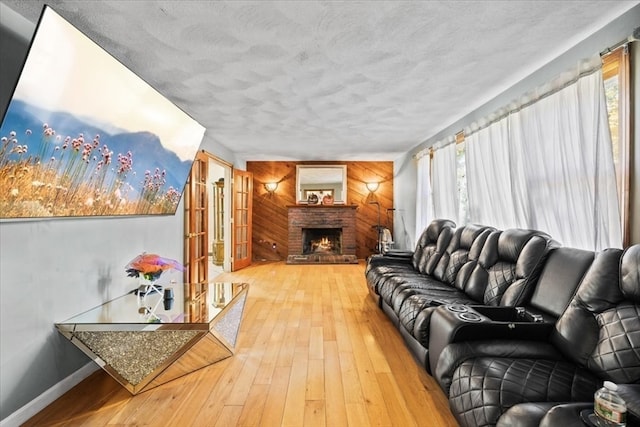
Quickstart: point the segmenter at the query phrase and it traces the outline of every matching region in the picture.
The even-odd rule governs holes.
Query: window
[[[629,52],[626,44],[603,57],[603,76],[612,144],[621,217],[621,222],[623,229],[623,245],[627,246],[629,242],[629,218],[630,154],[630,117]]]
[[[506,145],[497,148],[488,154],[492,159],[502,152],[500,162],[511,167],[511,182],[518,186],[494,195],[502,200],[512,196],[514,208],[513,215],[500,217],[503,223],[515,226],[537,228],[582,248],[597,248],[628,246],[630,239],[630,113],[629,54],[625,46],[599,58],[595,57],[584,61],[592,73],[581,75],[576,68],[578,80],[570,85],[561,85],[534,102],[526,103],[521,108],[505,113],[505,129],[496,129],[497,135],[489,134],[489,142],[504,140]],[[494,170],[493,164],[475,156],[475,135],[481,131],[473,131],[466,135],[460,131],[455,137],[455,147],[437,150],[442,160],[437,164],[448,170],[434,175],[433,185],[434,207],[447,207],[449,216],[457,215],[459,225],[484,220],[487,224],[501,222],[491,216],[488,221],[475,211],[474,196],[481,197],[482,189],[473,185],[480,180],[486,181],[486,176],[475,176],[473,165],[480,164],[479,172],[487,174]],[[608,156],[595,156],[591,169],[583,167],[586,181],[576,180],[573,153],[583,149],[608,151],[609,139],[600,137],[608,122],[610,127],[613,160]],[[546,154],[557,148],[557,141],[562,141],[565,155],[562,162],[552,163],[558,167],[551,168],[545,158]],[[582,129],[572,129],[571,138],[566,137],[564,128],[557,123],[567,119],[569,124],[581,123]],[[582,182],[592,183],[594,176],[598,185],[584,185],[583,200],[573,197],[577,191],[574,184]],[[442,193],[449,195],[453,191],[458,193],[455,207]],[[577,114],[587,114],[587,119],[565,115],[571,111]],[[602,108],[602,87],[604,81],[606,112]],[[577,103],[574,109],[566,107],[567,98]],[[563,186],[555,186],[550,194],[549,182],[560,182]],[[589,117],[598,115],[598,123],[590,123]],[[542,202],[550,211],[538,212]],[[531,181],[544,182],[546,186],[530,185]],[[596,72],[602,60],[602,76]],[[541,141],[549,144],[542,149]],[[501,183],[509,178],[501,177]],[[566,225],[558,220],[569,221]],[[587,203],[586,208],[578,203]]]

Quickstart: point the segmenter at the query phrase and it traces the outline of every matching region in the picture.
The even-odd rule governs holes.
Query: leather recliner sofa
[[[566,425],[575,414],[575,406],[552,408],[570,402],[583,402],[582,407],[592,407],[594,394],[605,379],[626,386],[626,394],[632,407],[638,407],[637,387],[640,383],[640,244],[626,250],[608,249],[598,254],[567,308],[556,322],[548,335],[539,340],[528,340],[524,337],[517,341],[495,339],[467,341],[449,344],[441,353],[436,363],[435,378],[449,397],[451,409],[462,426],[536,426],[543,421],[548,425]],[[629,420],[637,424],[637,415],[632,412]],[[555,424],[564,419],[563,424]]]
[[[393,280],[398,277],[412,276],[427,277],[432,272],[449,242],[453,234],[455,223],[449,220],[434,220],[423,232],[419,238],[413,253],[407,252],[396,254],[392,253],[368,258],[365,273],[371,294],[377,300],[379,293],[378,287],[388,279]]]
[[[480,306],[459,307],[458,305],[448,305],[435,308],[431,313],[431,325],[417,322],[416,328],[428,328],[430,332],[428,340],[430,372],[435,372],[437,361],[443,348],[454,342],[471,339],[475,340],[499,338],[504,339],[519,339],[523,337],[546,336],[553,325],[565,310],[594,258],[594,252],[573,248],[557,247],[550,251],[545,261],[539,278],[534,288],[532,296],[517,307],[501,306],[494,307]],[[473,317],[475,313],[480,316]]]
[[[450,291],[455,290],[455,281],[460,268],[468,262],[476,261],[488,236],[495,229],[477,225],[469,225],[457,229],[453,235],[449,235],[442,253],[437,254],[438,260],[430,274],[420,274],[416,272],[400,274],[386,274],[375,286],[379,295],[379,302],[381,307],[393,322],[397,325],[399,321],[397,313],[394,309],[394,303],[401,304],[404,298],[416,293],[418,288],[425,293],[435,292],[439,290]]]
[[[488,227],[466,226],[454,230],[445,251],[430,251],[439,258],[430,274],[406,270],[395,276],[391,267],[383,275],[367,274],[369,290],[396,326],[415,357],[437,380],[449,398],[452,411],[462,426],[498,425],[505,426],[530,426],[581,425],[579,410],[593,407],[593,394],[605,378],[623,384],[620,388],[630,407],[630,426],[635,424],[640,406],[640,310],[635,301],[640,301],[640,245],[624,251],[612,249],[598,253],[559,246],[543,233],[527,230],[494,230]],[[466,293],[470,273],[477,268],[476,282],[483,284],[486,293],[490,280],[499,281],[500,297],[485,299],[485,293]],[[503,246],[501,256],[496,249],[496,237],[511,235],[515,240]],[[525,282],[513,288],[514,296],[508,301],[504,300],[512,284],[526,277]],[[488,234],[484,241],[468,238],[479,229]],[[522,243],[533,237],[538,244],[524,252]],[[454,279],[442,280],[449,263]],[[503,279],[516,272],[520,279]],[[367,266],[367,270],[375,270],[381,264]]]
[[[556,243],[549,236],[536,230],[513,229],[502,231],[479,225],[467,225],[456,230],[444,251],[432,251],[431,260],[437,253],[437,260],[430,274],[417,271],[397,270],[394,275],[388,265],[383,274],[375,274],[377,267],[371,267],[367,276],[370,289],[375,289],[378,294],[381,307],[398,328],[414,355],[428,371],[429,365],[427,360],[430,316],[436,307],[445,304],[469,304],[495,306],[503,305],[514,306],[526,302],[532,293],[546,256]]]

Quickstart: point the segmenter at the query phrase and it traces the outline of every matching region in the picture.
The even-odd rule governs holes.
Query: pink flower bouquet
[[[141,276],[150,281],[155,282],[165,270],[172,270],[184,271],[184,266],[177,261],[154,254],[149,254],[145,252],[135,258],[126,265],[125,269],[129,277],[139,277]]]

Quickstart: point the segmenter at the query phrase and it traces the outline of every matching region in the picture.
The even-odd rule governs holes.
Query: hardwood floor
[[[415,362],[398,333],[367,293],[362,261],[359,265],[287,265],[281,262],[255,264],[241,271],[218,276],[215,280],[251,283],[235,355],[216,364],[136,396],[132,396],[101,370],[93,374],[27,422],[25,426],[222,426],[456,426],[446,398],[435,381]]]

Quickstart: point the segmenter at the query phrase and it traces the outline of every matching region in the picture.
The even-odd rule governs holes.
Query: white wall
[[[54,324],[134,289],[137,285],[136,279],[126,277],[124,267],[133,258],[144,251],[161,254],[182,261],[182,206],[177,215],[161,217],[133,217],[125,219],[61,219],[0,223],[0,299],[2,306],[0,313],[0,388],[2,419],[7,416],[87,363],[88,359],[54,329]]]
[[[626,13],[592,35],[554,60],[533,73],[479,108],[464,116],[452,124],[443,124],[442,130],[427,140],[415,147],[411,152],[395,161],[396,169],[401,170],[408,169],[403,173],[397,175],[394,182],[394,190],[402,189],[403,193],[408,193],[408,189],[413,188],[413,194],[403,196],[407,199],[395,200],[396,208],[402,207],[406,209],[407,223],[415,224],[415,207],[412,211],[410,206],[415,206],[415,177],[417,173],[417,162],[410,157],[423,149],[432,145],[436,142],[456,134],[469,124],[489,115],[530,90],[543,84],[575,65],[580,60],[591,56],[627,38],[640,23],[640,5],[636,5]],[[640,149],[635,149],[634,172],[631,178],[633,182],[632,189],[633,193],[631,198],[632,208],[631,216],[632,220],[632,243],[640,243],[640,224],[633,219],[640,217]],[[640,96],[635,96],[634,108],[636,125],[640,116]],[[635,87],[640,89],[637,65],[634,74]],[[640,140],[640,126],[635,125],[635,141]],[[639,61],[640,55],[637,41],[635,48],[634,60]]]

